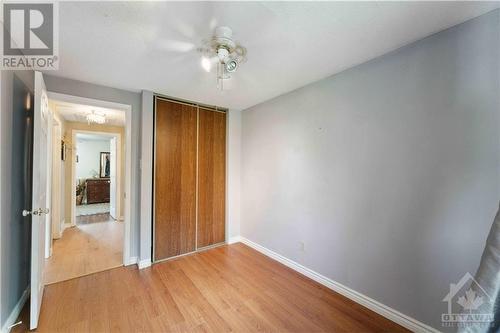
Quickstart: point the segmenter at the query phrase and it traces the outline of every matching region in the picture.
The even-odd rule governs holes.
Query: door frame
[[[51,115],[52,123],[51,129],[52,131],[51,145],[52,149],[50,156],[51,156],[50,169],[50,176],[51,188],[50,192],[51,202],[51,218],[50,225],[46,225],[46,240],[49,253],[49,258],[52,254],[52,250],[53,240],[60,238],[62,233],[61,226],[61,207],[60,205],[62,196],[61,189],[61,164],[56,168],[55,162],[61,162],[60,157],[60,149],[56,149],[59,147],[61,139],[62,139],[61,124],[60,120],[56,117],[51,109],[49,103],[49,110]],[[58,220],[54,219],[54,202],[58,208]],[[57,225],[57,237],[55,237],[55,225]]]
[[[132,210],[131,193],[132,163],[133,163],[131,145],[132,147],[132,140],[131,136],[132,126],[132,107],[131,105],[83,97],[47,91],[49,99],[78,104],[124,111],[126,119],[125,132],[125,185],[124,183],[125,189],[124,193],[125,197],[124,204],[125,204],[124,223],[123,265],[127,266],[135,263],[135,258],[131,258],[130,251],[133,246],[131,236],[131,226]],[[105,133],[109,135],[111,133]]]
[[[50,246],[52,247],[53,240],[61,238],[64,218],[61,215],[61,204],[64,194],[61,190],[62,181],[61,181],[64,176],[61,173],[59,178],[55,182],[54,172],[56,168],[61,172],[62,170],[61,151],[62,129],[61,121],[55,115],[53,110],[51,110],[52,116],[52,164],[52,195],[51,193],[52,201],[52,207],[54,206],[54,202],[57,202],[59,213],[59,219],[54,221],[54,209],[52,209],[52,218]],[[57,229],[53,227],[57,225]]]
[[[111,218],[122,221],[124,220],[124,214],[120,211],[122,210],[121,203],[121,196],[120,194],[122,185],[122,140],[121,136],[114,136],[109,140],[110,146],[109,150],[110,154],[110,161],[113,161],[111,157],[114,156],[114,163],[111,163],[110,168],[110,172],[109,176],[110,180],[110,211],[109,213]],[[112,179],[113,172],[112,172],[114,168],[114,183]],[[114,140],[114,149],[111,147]],[[112,210],[112,206],[113,208],[114,214],[111,214]],[[117,212],[121,213],[119,216]],[[114,206],[112,205],[114,202]],[[113,199],[112,194],[114,197]]]

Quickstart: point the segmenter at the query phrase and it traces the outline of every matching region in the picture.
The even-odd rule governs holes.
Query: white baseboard
[[[30,286],[28,286],[23,293],[21,297],[11,312],[9,316],[6,320],[1,330],[1,333],[6,333],[10,332],[9,327],[15,323],[17,319],[27,300],[30,293]]]
[[[143,269],[151,266],[151,259],[149,258],[147,259],[146,259],[138,261],[138,267],[139,269]]]
[[[233,244],[241,241],[241,237],[240,236],[237,236],[229,238],[228,242],[226,243],[229,244]]]
[[[125,266],[134,265],[132,264],[137,264],[138,260],[138,257],[134,256],[135,257],[129,257],[128,260],[125,261]]]
[[[234,238],[256,250],[269,257],[302,274],[338,293],[371,310],[396,323],[414,332],[429,332],[438,333],[441,332],[421,322],[362,294],[320,274],[304,266],[254,242],[240,236]]]
[[[65,224],[65,219],[63,218],[60,222],[59,228],[59,232],[57,236],[59,236],[56,238],[60,239],[62,236],[64,230]]]
[[[67,229],[76,226],[70,223],[64,223],[62,230],[62,232]]]

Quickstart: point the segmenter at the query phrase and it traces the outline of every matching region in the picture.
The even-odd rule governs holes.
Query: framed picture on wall
[[[100,155],[100,173],[99,171],[100,178],[109,178],[110,176],[110,152],[101,152]]]

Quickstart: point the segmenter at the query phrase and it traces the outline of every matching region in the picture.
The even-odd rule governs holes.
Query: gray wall
[[[230,242],[232,238],[240,236],[241,188],[241,122],[242,114],[241,110],[228,110],[227,117],[227,152],[226,159],[227,173],[226,178],[227,182],[226,187],[226,240]]]
[[[32,139],[25,134],[26,115],[25,104],[25,94],[33,91],[33,71],[2,71],[0,84],[1,88],[0,133],[1,150],[0,185],[1,190],[0,211],[0,241],[1,247],[0,300],[0,327],[4,327],[7,319],[20,299],[24,291],[29,287],[30,271],[31,227],[30,218],[23,218],[21,214],[22,210],[30,206],[31,194],[23,191],[24,186],[29,182],[24,175],[25,165],[25,142]]]
[[[44,78],[46,85],[48,91],[53,92],[100,100],[131,105],[132,109],[132,125],[131,134],[132,138],[131,159],[134,163],[132,166],[131,193],[130,192],[132,205],[131,210],[132,219],[130,225],[130,236],[132,240],[132,245],[130,249],[130,257],[137,257],[139,254],[139,236],[140,192],[140,169],[139,165],[140,157],[140,140],[141,108],[141,92],[132,92],[70,79],[63,78],[44,74]]]
[[[242,122],[242,195],[241,232],[243,236],[399,311],[440,329],[440,314],[446,310],[446,304],[441,301],[448,291],[450,283],[457,282],[465,272],[475,273],[500,198],[499,155],[499,100],[500,18],[498,10],[429,37],[374,60],[243,111]],[[300,251],[300,242],[305,242],[305,251]]]
[[[151,265],[152,239],[152,209],[153,205],[152,201],[153,183],[153,146],[154,116],[153,93],[150,91],[142,91],[141,98],[142,105],[141,124],[141,183],[140,202],[141,206],[140,219],[140,240],[139,263],[140,268]]]

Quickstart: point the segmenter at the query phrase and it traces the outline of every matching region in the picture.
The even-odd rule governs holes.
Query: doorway
[[[52,223],[47,228],[48,247],[45,265],[45,285],[66,280],[125,265],[129,263],[129,219],[130,203],[125,194],[130,185],[126,175],[130,170],[130,139],[128,134],[130,130],[129,111],[130,107],[123,105],[58,94],[49,93],[49,109],[54,118],[52,169]]]
[[[121,132],[102,132],[83,130],[72,130],[72,137],[75,147],[72,158],[74,160],[72,173],[72,184],[76,184],[76,189],[71,194],[75,198],[71,200],[72,226],[84,223],[90,223],[94,220],[109,219],[123,221],[121,198],[122,184],[121,170],[123,163],[122,159]]]

